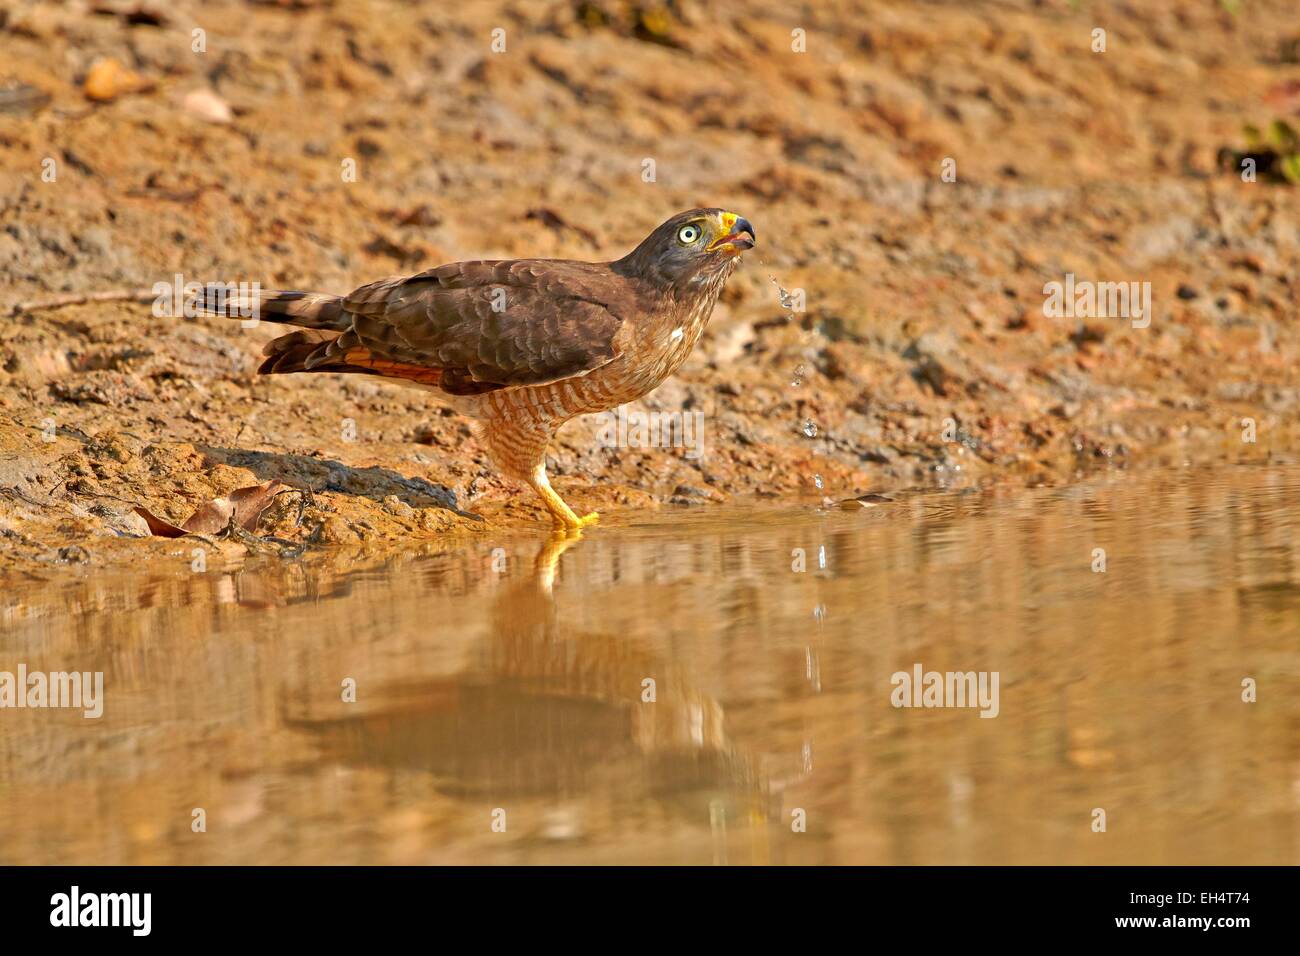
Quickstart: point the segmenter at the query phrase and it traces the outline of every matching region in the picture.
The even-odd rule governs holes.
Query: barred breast
[[[704,295],[694,298],[688,311],[669,311],[663,324],[639,331],[631,346],[609,363],[586,374],[543,385],[503,389],[469,397],[456,405],[460,411],[480,420],[480,436],[494,459],[508,475],[526,479],[544,458],[546,447],[560,426],[574,417],[613,409],[637,399],[654,390],[685,362],[707,323],[723,282],[731,270],[727,269],[711,279]]]

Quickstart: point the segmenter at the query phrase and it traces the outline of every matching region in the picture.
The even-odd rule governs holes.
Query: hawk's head
[[[702,280],[731,273],[741,252],[755,247],[755,230],[748,220],[734,213],[717,208],[699,208],[677,214],[658,227],[634,250],[619,262],[638,276],[674,284]]]

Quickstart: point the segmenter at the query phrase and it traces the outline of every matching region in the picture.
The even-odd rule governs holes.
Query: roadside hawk
[[[412,276],[380,279],[343,296],[295,291],[261,291],[251,300],[202,300],[204,311],[232,316],[254,314],[263,320],[302,327],[267,343],[259,373],[332,372],[372,374],[434,391],[442,402],[478,422],[488,453],[503,473],[534,488],[560,529],[576,530],[597,520],[595,512],[579,518],[550,485],[545,468],[545,450],[561,424],[576,416],[616,408],[651,392],[684,362],[706,324],[723,285],[739,261],[739,253],[755,246],[755,230],[745,218],[716,208],[698,208],[671,217],[620,260],[594,263],[554,259],[467,261],[443,265]]]

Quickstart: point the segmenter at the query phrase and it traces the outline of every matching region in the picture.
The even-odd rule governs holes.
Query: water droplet
[[[810,438],[814,438],[819,433],[816,424],[810,419],[808,419],[803,423],[802,430],[805,435]]]
[[[823,478],[819,473],[814,476],[814,483],[816,488],[821,489],[823,488]]]
[[[814,652],[809,647],[808,652],[807,679],[815,692],[820,693],[821,689],[820,668],[819,662]]]
[[[780,301],[782,308],[789,309],[793,309],[795,304],[793,295],[783,287],[774,275],[769,274],[769,278],[776,287],[778,292],[778,297]]]

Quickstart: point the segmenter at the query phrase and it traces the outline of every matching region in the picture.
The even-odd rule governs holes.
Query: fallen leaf
[[[153,536],[172,538],[183,536],[186,531],[154,515],[142,506],[135,506],[133,511],[144,520]]]
[[[263,484],[237,489],[226,496],[204,503],[179,527],[154,515],[142,506],[136,506],[134,510],[146,521],[152,534],[156,536],[172,538],[190,534],[213,534],[224,530],[232,521],[246,531],[253,532],[261,515],[275,495],[283,486],[278,479]]]

